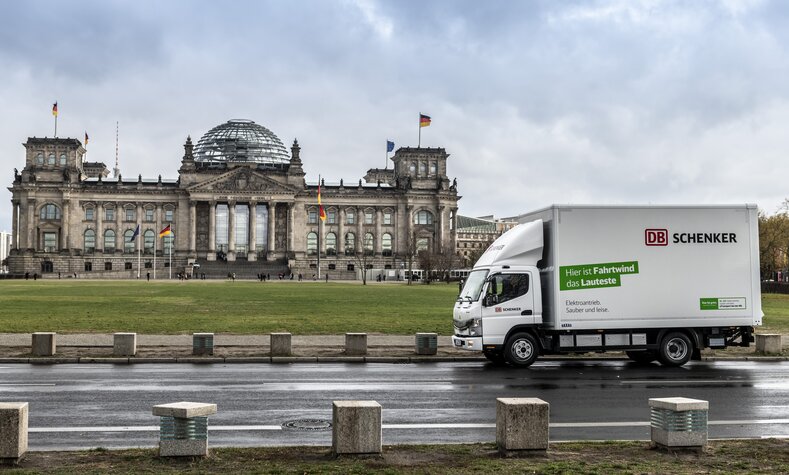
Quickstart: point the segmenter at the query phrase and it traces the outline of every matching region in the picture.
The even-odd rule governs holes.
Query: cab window
[[[491,277],[487,289],[486,301],[488,305],[499,304],[516,298],[526,294],[529,289],[529,274],[498,274]]]

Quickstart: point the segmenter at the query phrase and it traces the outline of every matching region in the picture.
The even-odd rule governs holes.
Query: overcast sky
[[[460,215],[514,215],[553,203],[755,203],[772,214],[789,194],[789,1],[432,1],[428,0],[262,1],[4,1],[0,2],[0,159],[4,199],[0,200],[0,230],[11,230],[10,187],[14,168],[23,168],[26,137],[53,136],[52,102],[59,103],[58,136],[82,139],[86,130],[90,137],[88,160],[115,164],[115,122],[120,122],[120,166],[123,176],[176,178],[187,134],[196,140],[211,128],[230,119],[251,119],[273,131],[288,147],[298,137],[307,180],[356,181],[371,167],[384,167],[387,138],[402,146],[417,146],[418,112],[432,115],[432,125],[422,130],[422,146],[443,147],[449,152],[448,175],[459,180]]]

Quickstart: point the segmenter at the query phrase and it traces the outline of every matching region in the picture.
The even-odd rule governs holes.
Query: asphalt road
[[[218,414],[210,418],[210,446],[331,445],[331,430],[321,427],[330,420],[332,400],[376,400],[383,406],[384,444],[482,442],[495,440],[495,401],[497,397],[538,397],[551,403],[551,440],[600,439],[649,439],[649,398],[679,396],[709,400],[710,438],[789,436],[789,362],[694,362],[682,368],[640,367],[624,361],[539,362],[526,370],[495,367],[485,363],[358,364],[239,364],[193,365],[182,364],[90,365],[0,365],[0,401],[26,401],[30,403],[30,450],[56,450],[95,447],[154,447],[158,440],[158,418],[151,415],[152,405],[181,401],[218,403]],[[283,428],[283,424],[300,420],[306,431]]]

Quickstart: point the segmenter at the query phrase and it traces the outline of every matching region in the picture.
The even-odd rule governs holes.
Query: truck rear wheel
[[[693,352],[693,346],[691,341],[685,333],[676,332],[672,332],[665,335],[661,341],[659,348],[658,358],[663,366],[682,366],[690,360]]]
[[[504,356],[509,363],[515,366],[524,367],[530,366],[537,358],[538,354],[538,349],[537,342],[533,335],[526,333],[516,333],[510,337],[507,343]]]
[[[643,351],[627,351],[625,352],[629,359],[635,362],[643,364],[647,364],[652,362],[657,359],[657,355],[654,351],[648,350]]]

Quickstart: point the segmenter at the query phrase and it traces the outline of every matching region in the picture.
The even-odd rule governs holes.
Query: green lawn
[[[457,292],[456,284],[410,285],[388,283],[363,286],[357,283],[213,281],[168,282],[43,280],[35,281],[10,281],[0,281],[0,332],[54,331],[59,333],[132,331],[143,334],[172,334],[202,331],[219,333],[260,334],[285,330],[294,334],[340,334],[348,332],[395,334],[412,334],[416,332],[436,332],[442,335],[450,335],[452,308]],[[758,331],[789,334],[789,295],[765,294],[763,298],[764,324]]]
[[[160,282],[153,283],[134,281],[0,281],[0,332],[54,331],[59,333],[132,331],[144,334],[172,334],[202,331],[219,333],[260,334],[285,330],[295,334],[342,334],[346,332],[360,332],[394,334],[412,334],[416,332],[436,332],[447,336],[452,330],[452,308],[458,289],[456,284],[415,285],[395,284],[373,284],[365,286],[353,283],[216,281]]]

